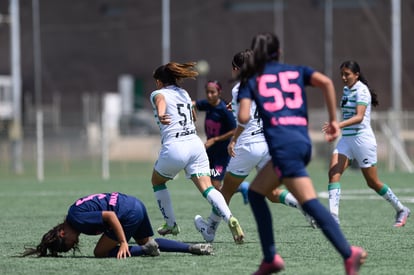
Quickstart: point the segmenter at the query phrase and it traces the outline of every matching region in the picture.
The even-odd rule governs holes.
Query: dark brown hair
[[[34,248],[25,248],[25,251],[20,256],[24,257],[32,255],[35,255],[39,257],[45,257],[49,256],[54,257],[58,257],[60,252],[67,252],[73,248],[74,252],[79,250],[77,244],[71,248],[66,246],[64,238],[60,237],[59,232],[63,229],[64,223],[61,223],[56,226],[43,235],[42,239],[39,245]]]
[[[153,74],[153,78],[159,80],[165,85],[176,85],[179,80],[186,78],[190,78],[195,79],[198,73],[195,69],[196,62],[190,62],[182,64],[175,62],[171,62],[157,68]]]

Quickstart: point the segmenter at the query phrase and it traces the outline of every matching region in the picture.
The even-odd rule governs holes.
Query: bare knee
[[[108,253],[106,252],[100,251],[99,249],[95,248],[93,254],[94,252],[94,256],[97,258],[103,258],[108,256]]]

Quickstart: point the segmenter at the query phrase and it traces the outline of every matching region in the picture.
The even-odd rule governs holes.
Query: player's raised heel
[[[364,249],[360,247],[352,246],[351,249],[352,252],[350,257],[344,261],[346,275],[358,275],[359,270],[361,266],[365,261],[368,255],[367,253]]]
[[[165,224],[158,228],[157,232],[161,235],[164,236],[168,234],[176,235],[180,233],[180,229],[179,227],[175,222],[174,226],[168,226],[165,222]]]
[[[215,235],[215,230],[213,226],[209,226],[209,224],[205,221],[203,219],[200,215],[196,215],[194,219],[194,224],[198,232],[199,231],[201,233],[205,241],[210,243],[214,241]]]
[[[259,267],[259,269],[252,275],[267,275],[273,273],[277,273],[283,270],[284,270],[284,262],[280,255],[279,254],[275,254],[273,261],[271,263],[267,263],[263,261]]]
[[[394,223],[394,227],[402,227],[406,224],[407,220],[411,213],[410,209],[406,207],[404,207],[404,209],[400,211],[396,214],[396,222]]]
[[[233,236],[234,241],[238,244],[242,244],[244,241],[244,234],[242,229],[238,221],[235,217],[231,217],[228,224],[231,232]]]

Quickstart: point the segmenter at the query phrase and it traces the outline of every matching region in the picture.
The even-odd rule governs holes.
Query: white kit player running
[[[267,162],[271,159],[266,141],[263,134],[263,128],[262,121],[257,113],[256,104],[252,101],[249,121],[245,126],[239,123],[232,138],[228,147],[228,152],[231,158],[226,171],[221,191],[228,205],[232,197],[240,187],[245,188],[249,188],[241,185],[248,184],[245,179],[254,168],[257,172],[264,167]],[[196,215],[194,221],[195,227],[202,235],[206,242],[213,242],[215,237],[215,233],[222,218],[213,209],[206,222],[200,215]],[[279,188],[275,188],[267,197],[272,203],[281,203],[299,209],[301,208],[294,196],[289,191]],[[232,62],[232,75],[235,80],[239,71],[244,62],[253,52],[248,49],[234,55]],[[232,96],[231,107],[236,120],[239,108],[237,100],[240,83],[237,83],[232,90]],[[306,214],[302,212],[312,227],[316,227],[314,220]]]
[[[155,164],[151,179],[157,203],[166,223],[157,230],[160,235],[172,234],[176,235],[181,231],[177,224],[170,195],[166,185],[167,181],[173,179],[181,170],[185,171],[187,177],[191,179],[216,212],[227,222],[236,243],[243,243],[243,232],[236,218],[232,214],[221,193],[212,186],[210,175],[210,169],[207,154],[203,143],[196,133],[191,99],[188,93],[176,84],[186,78],[195,78],[198,74],[194,69],[195,63],[179,63],[171,62],[157,68],[153,74],[157,89],[151,93],[150,100],[153,107],[155,117],[160,128],[162,144],[158,159]]]
[[[390,187],[380,181],[377,174],[377,145],[375,136],[370,124],[371,118],[371,106],[378,105],[377,95],[368,87],[366,79],[362,75],[358,63],[354,61],[346,61],[340,65],[341,77],[345,85],[343,91],[341,104],[343,120],[338,124],[342,130],[342,135],[332,156],[330,165],[328,190],[329,194],[329,206],[331,214],[339,225],[339,204],[341,193],[340,179],[344,171],[350,164],[352,160],[356,161],[360,168],[368,186],[392,205],[396,212],[394,227],[401,227],[405,225],[410,213],[410,209],[404,206],[393,192]]]

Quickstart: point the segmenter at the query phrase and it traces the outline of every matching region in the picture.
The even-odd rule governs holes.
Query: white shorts
[[[235,147],[235,157],[230,158],[229,163],[227,167],[227,171],[236,176],[241,177],[247,177],[254,168],[258,171],[265,166],[265,165],[271,158],[269,154],[268,147],[266,142],[256,142],[252,143],[248,143],[240,145]]]
[[[172,179],[182,170],[184,170],[187,178],[191,178],[191,176],[200,176],[205,175],[210,176],[210,168],[207,154],[203,143],[199,137],[195,135],[195,138],[188,140],[178,140],[175,142],[170,142],[167,144],[163,144],[160,151],[158,159],[154,166],[155,171],[164,177]]]
[[[349,159],[357,161],[360,168],[367,168],[376,165],[377,161],[377,145],[376,141],[375,136],[365,135],[360,136],[342,137],[339,141],[333,154],[338,153],[344,155]]]

